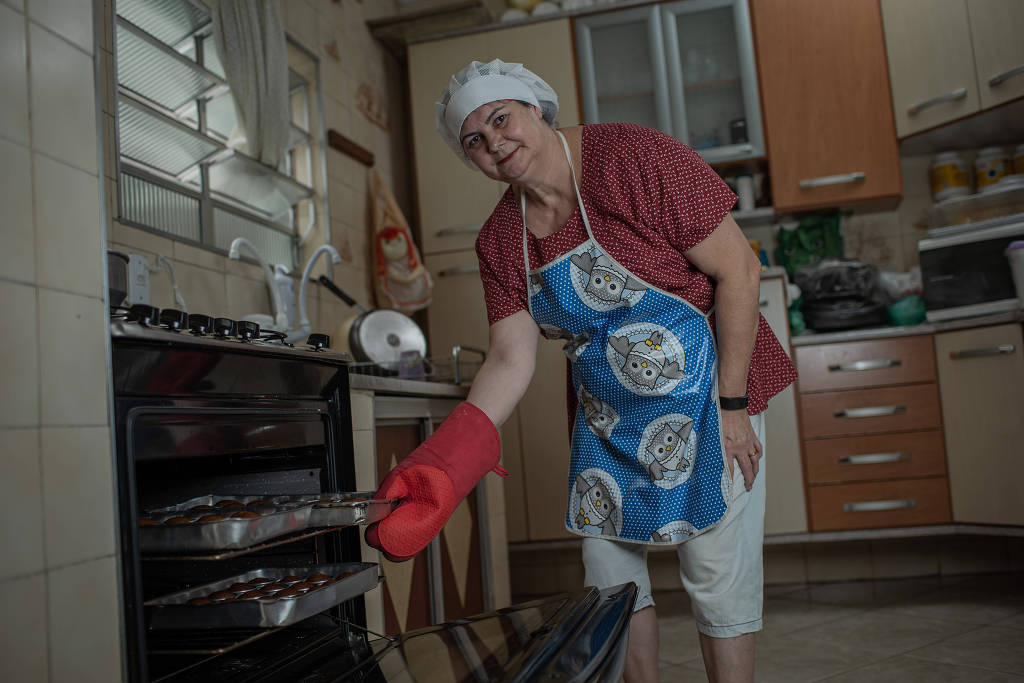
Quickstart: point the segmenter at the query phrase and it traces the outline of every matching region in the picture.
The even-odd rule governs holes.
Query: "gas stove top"
[[[285,341],[286,334],[277,331],[261,329],[259,325],[250,321],[240,321],[171,309],[162,310],[148,305],[136,304],[128,308],[115,307],[111,311],[110,329],[113,340],[134,340],[158,345],[202,347],[228,352],[280,354],[349,364],[352,360],[350,355],[342,351],[330,349],[330,337],[325,334],[309,334],[305,344],[293,344]]]

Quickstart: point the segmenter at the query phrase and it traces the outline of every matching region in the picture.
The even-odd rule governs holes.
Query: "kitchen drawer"
[[[937,384],[927,384],[836,392],[829,392],[811,395],[804,394],[800,397],[802,431],[804,438],[851,435],[896,431],[912,431],[942,428],[941,412]]]
[[[809,487],[811,531],[831,531],[949,523],[951,519],[948,479],[944,477]]]
[[[921,432],[808,440],[803,444],[808,484],[836,483],[946,475],[946,464],[943,434],[940,429]]]
[[[934,381],[936,375],[933,343],[931,335],[916,336],[855,342],[802,346],[795,348],[795,357],[799,375],[799,392],[824,391]]]

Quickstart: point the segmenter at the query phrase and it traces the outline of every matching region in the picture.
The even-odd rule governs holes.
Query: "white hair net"
[[[538,107],[547,123],[553,123],[558,110],[557,94],[545,81],[519,63],[508,63],[496,59],[485,64],[475,60],[453,75],[439,102],[434,103],[437,129],[450,148],[472,169],[476,167],[468,158],[461,144],[460,135],[462,125],[469,114],[481,105],[498,100],[518,100]]]

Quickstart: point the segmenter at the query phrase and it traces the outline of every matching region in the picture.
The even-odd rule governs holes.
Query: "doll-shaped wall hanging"
[[[406,313],[411,313],[426,307],[431,301],[432,280],[422,263],[419,252],[413,241],[411,232],[406,221],[392,195],[375,170],[371,170],[370,184],[373,202],[375,235],[374,244],[375,277],[374,284],[378,307],[394,309]]]

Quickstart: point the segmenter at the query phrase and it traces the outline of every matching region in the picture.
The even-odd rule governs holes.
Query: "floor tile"
[[[765,636],[758,639],[755,669],[755,680],[759,683],[792,683],[817,680],[885,659],[885,654],[846,644],[832,644],[828,647],[810,647],[806,639],[797,634],[788,636]]]
[[[1024,635],[1020,630],[996,626],[986,626],[908,653],[908,656],[940,662],[977,667],[1011,674],[1024,675]]]
[[[887,655],[902,654],[974,629],[974,625],[961,622],[925,619],[908,615],[870,611],[864,613],[814,626],[798,632],[798,636],[812,643],[822,643],[824,649],[841,644],[864,648]]]
[[[819,584],[813,584],[809,586],[809,595],[811,603],[838,605],[869,605],[874,603],[874,587],[872,581],[852,581],[850,582],[839,582]]]
[[[971,667],[916,659],[911,657],[899,656],[834,676],[823,679],[829,683],[931,683],[938,681],[945,683],[1005,683],[1024,682],[1024,677]]]
[[[700,657],[700,643],[695,621],[692,617],[659,617],[659,660],[672,664],[682,664]]]
[[[772,598],[764,600],[764,633],[771,636],[784,635],[809,627],[850,617],[862,612],[863,608],[852,606],[820,605],[783,598]]]
[[[958,584],[903,600],[896,601],[882,610],[897,612],[925,618],[959,621],[972,624],[983,625],[1005,619],[1021,611],[1021,607],[1012,600],[985,590],[974,589]]]
[[[697,668],[661,662],[659,666],[659,679],[660,683],[706,683],[707,679],[702,664]]]
[[[1014,628],[1024,630],[1024,612],[1021,612],[1007,619],[996,622],[992,625],[1009,628]]]
[[[874,582],[874,595],[873,604],[880,605],[885,605],[905,600],[934,591],[942,587],[941,579],[937,577],[921,577],[919,578],[909,578],[878,580]]]

